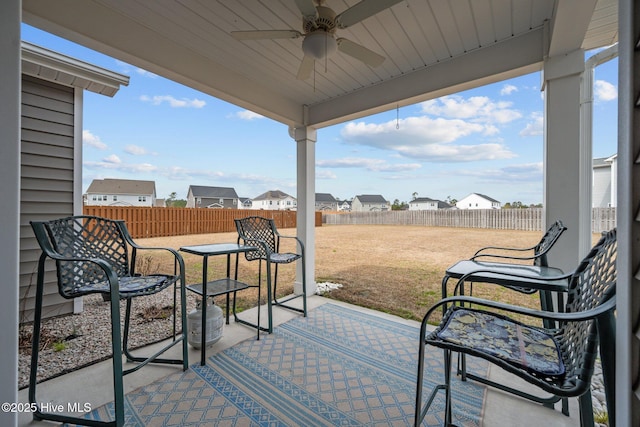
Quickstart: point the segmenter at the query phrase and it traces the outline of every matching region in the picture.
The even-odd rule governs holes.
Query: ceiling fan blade
[[[314,66],[314,60],[312,56],[305,55],[300,65],[297,75],[297,79],[301,80],[305,80],[309,78],[313,70]]]
[[[296,5],[302,14],[304,18],[308,18],[309,19],[317,17],[317,11],[316,6],[313,0],[295,0]]]
[[[361,21],[382,11],[404,0],[363,0],[342,12],[336,16],[336,23],[339,28],[346,28]]]
[[[247,31],[233,31],[230,33],[235,39],[240,40],[249,40],[272,39],[293,39],[301,37],[303,34],[298,31],[294,30],[251,30]]]
[[[376,67],[382,64],[385,60],[385,58],[377,53],[361,45],[344,38],[338,38],[337,40],[338,50],[359,60],[372,67]]]

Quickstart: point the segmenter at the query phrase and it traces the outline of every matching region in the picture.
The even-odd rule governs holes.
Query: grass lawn
[[[328,297],[386,312],[410,319],[420,320],[430,306],[441,298],[441,280],[447,267],[461,259],[468,258],[479,248],[487,245],[515,247],[532,247],[540,238],[543,232],[533,232],[506,230],[378,225],[326,225],[316,228],[316,258],[315,277],[317,282],[331,282],[343,285],[341,289],[331,291]],[[166,246],[176,248],[187,245],[228,242],[236,242],[237,233],[220,233],[159,238],[138,239],[138,243],[147,246]],[[539,307],[538,297],[525,295],[490,285],[475,285],[474,295],[532,307]],[[295,269],[291,264],[280,267],[278,293],[282,295],[292,293]],[[187,270],[187,282],[192,283],[201,281],[202,258],[183,253]],[[257,262],[246,262],[241,258],[239,273],[241,279],[253,284],[257,279]],[[209,271],[212,278],[216,278],[225,272],[225,257],[211,257]],[[246,308],[255,305],[257,295],[251,289],[238,293],[239,307]],[[151,273],[160,267],[152,260],[147,266]],[[278,230],[285,235],[295,235],[295,229]],[[294,250],[293,246],[282,246],[281,251]],[[291,239],[283,239],[283,245],[293,243]],[[218,303],[223,304],[223,297]]]

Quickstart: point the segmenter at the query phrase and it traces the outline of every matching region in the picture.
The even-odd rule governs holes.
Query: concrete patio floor
[[[511,426],[539,426],[544,425],[558,427],[580,426],[577,399],[570,399],[569,404],[571,417],[564,416],[559,409],[553,410],[511,395],[489,388],[484,405],[483,425],[488,427]],[[39,402],[67,404],[68,402],[87,403],[94,409],[112,400],[111,361],[108,360],[39,384],[37,390],[37,398]],[[166,366],[150,365],[125,377],[125,394],[179,370],[177,366]],[[248,338],[255,338],[255,330],[233,322],[225,327],[223,338],[206,351],[208,356],[232,346]],[[419,327],[418,322],[408,320],[315,295],[308,298],[309,311],[327,302],[346,306],[398,322]],[[300,315],[287,309],[273,308],[274,325],[278,325]],[[33,421],[30,413],[20,413],[18,426],[52,426],[58,423]],[[493,366],[488,374],[491,379],[515,384],[513,376]],[[200,360],[200,351],[190,347],[189,361],[191,365]],[[28,403],[28,389],[24,389],[19,392],[19,402]],[[242,314],[248,318],[256,315],[258,309],[252,309]],[[171,350],[177,355],[180,351],[179,346]]]

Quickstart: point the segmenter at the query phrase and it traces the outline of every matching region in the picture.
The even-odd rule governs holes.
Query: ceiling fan
[[[231,35],[238,40],[281,39],[294,39],[304,37],[302,47],[304,54],[303,60],[298,70],[297,78],[303,80],[307,79],[313,70],[315,61],[328,58],[338,50],[359,60],[372,67],[376,67],[382,64],[385,58],[377,53],[359,44],[344,38],[336,37],[336,29],[344,29],[380,12],[402,1],[403,0],[363,0],[351,7],[338,14],[328,7],[322,5],[324,0],[317,0],[317,4],[312,0],[294,0],[302,15],[303,25],[303,32],[291,29],[287,30],[264,30],[232,31]]]

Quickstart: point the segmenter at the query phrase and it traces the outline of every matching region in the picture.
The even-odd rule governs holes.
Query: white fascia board
[[[118,91],[121,86],[126,86],[130,83],[128,76],[103,68],[27,42],[22,41],[21,49],[23,73],[68,86],[77,87],[101,94],[112,96]]]
[[[467,53],[457,58],[453,58],[383,83],[361,90],[315,105],[308,107],[308,125],[319,128],[378,113],[398,107],[412,104],[515,77],[540,70],[543,63],[543,27],[495,44]]]

